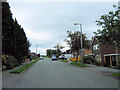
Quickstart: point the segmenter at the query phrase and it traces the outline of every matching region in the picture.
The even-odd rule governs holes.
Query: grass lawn
[[[120,77],[120,73],[111,73],[111,75]]]
[[[27,64],[23,66],[16,70],[11,71],[10,73],[18,73],[18,74],[24,71],[31,66],[32,66],[32,64],[36,63],[39,59],[40,58],[37,59],[29,64]]]
[[[71,62],[70,64],[82,67],[86,67],[88,66],[84,64],[80,64],[79,61],[76,65],[76,62]]]
[[[61,62],[69,62],[66,60],[61,60]]]

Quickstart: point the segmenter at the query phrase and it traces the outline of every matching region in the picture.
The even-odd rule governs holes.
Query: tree
[[[48,49],[47,52],[46,52],[48,57],[51,57],[52,55],[56,55],[56,50]]]
[[[56,50],[57,57],[61,55],[61,49],[63,49],[65,47],[59,44],[56,45],[53,47],[57,49]]]
[[[96,20],[98,26],[101,26],[102,29],[96,30],[98,31],[93,33],[100,36],[99,41],[100,42],[102,43],[100,44],[106,44],[106,46],[110,45],[114,45],[112,46],[116,47],[116,53],[120,53],[119,49],[120,47],[120,10],[115,10],[117,11],[111,11],[107,14],[102,15],[99,20]],[[120,59],[120,57],[117,56],[116,60],[117,58],[117,62],[119,57]],[[112,6],[115,7],[115,6],[116,5]]]
[[[81,32],[77,31],[73,33],[72,31],[67,31],[68,35],[67,38],[68,36],[69,40],[65,39],[65,40],[70,47],[72,52],[76,52],[77,56],[76,54],[77,57],[76,58],[76,64],[77,62],[78,57],[81,47]],[[82,39],[83,43],[82,41],[83,45],[83,48],[88,48],[89,50],[90,46],[89,42],[90,41],[86,40],[86,35],[84,34],[82,34],[83,39],[82,37]]]
[[[12,14],[10,10],[9,4],[7,2],[3,2],[2,5],[2,37],[3,35],[2,44],[2,51],[4,54],[8,54],[9,55],[13,53],[13,47],[14,49],[13,43],[14,43],[12,38],[11,38],[13,34],[12,25],[13,27],[13,22],[14,22],[12,18]]]
[[[14,43],[14,55],[17,59],[19,64],[21,64],[24,58],[24,57],[28,55],[30,45],[29,41],[28,41],[25,33],[23,28],[19,25],[15,17],[14,24],[14,30],[15,28],[13,36],[14,38],[13,37]]]
[[[17,63],[20,64],[21,64],[24,57],[28,55],[30,45],[29,41],[28,41],[25,33],[23,27],[22,29],[21,25],[19,25],[15,17],[15,21],[12,17],[12,14],[10,10],[9,4],[7,2],[3,2],[2,5],[2,33],[3,37],[2,42],[2,50],[3,54],[8,55],[14,56],[17,60]]]
[[[46,52],[47,56],[50,57],[50,53],[51,49],[48,49]]]

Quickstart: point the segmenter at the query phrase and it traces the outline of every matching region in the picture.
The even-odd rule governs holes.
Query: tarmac
[[[89,67],[84,67],[84,69],[94,72],[101,74],[105,75],[103,76],[108,76],[120,79],[120,77],[111,75],[111,73],[120,73],[120,70],[119,69],[115,69],[110,67],[106,67],[98,66],[90,64],[85,64]],[[71,61],[67,62],[70,63],[71,63]]]

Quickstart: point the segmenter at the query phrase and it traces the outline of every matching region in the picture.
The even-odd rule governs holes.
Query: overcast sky
[[[64,50],[69,49],[64,41],[67,37],[67,35],[66,31],[69,30],[74,31],[79,30],[79,27],[74,25],[73,23],[78,22],[80,22],[82,25],[82,29],[84,34],[86,34],[87,38],[88,39],[90,40],[92,36],[94,36],[93,32],[96,31],[99,27],[97,26],[95,21],[99,19],[101,15],[106,14],[110,11],[114,11],[115,9],[112,7],[114,3],[115,4],[117,5],[117,2],[9,2],[11,9],[12,14],[13,12],[13,17],[17,19],[18,23],[23,27],[28,38],[31,43],[31,45],[30,49],[32,52],[36,52],[36,44],[39,44],[38,48],[38,52],[39,52],[42,54],[46,54],[46,49],[50,49],[52,48],[58,43],[59,43],[67,48],[62,49]]]

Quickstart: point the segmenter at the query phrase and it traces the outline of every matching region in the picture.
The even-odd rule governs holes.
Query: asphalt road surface
[[[22,74],[16,75],[17,74],[12,74],[11,73],[9,77],[8,75],[10,74],[6,74],[8,72],[3,72],[3,88],[37,88],[118,88],[118,79],[113,78],[108,76],[104,76],[104,75],[89,71],[89,70],[84,69],[84,67],[77,67],[69,64],[65,62],[55,61],[53,61],[49,58],[45,58],[42,60],[40,60],[35,64],[28,70]]]

